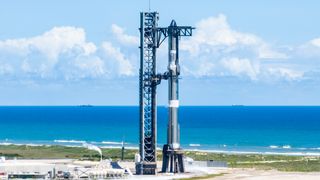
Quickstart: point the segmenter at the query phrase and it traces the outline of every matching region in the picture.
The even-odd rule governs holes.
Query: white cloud
[[[82,28],[70,27],[55,27],[41,35],[29,38],[13,39],[2,41],[0,41],[0,53],[1,61],[5,62],[15,69],[16,75],[26,73],[43,78],[50,77],[56,77],[57,69],[56,70],[57,65],[62,64],[68,65],[71,61],[69,57],[77,58],[83,56],[91,56],[96,52],[97,48],[93,43],[86,41],[86,36],[85,32]],[[82,68],[82,73],[87,75],[86,70],[91,71],[91,69],[85,68],[87,69]],[[58,72],[66,74],[73,69],[66,70],[65,72]],[[87,58],[91,60],[95,58]],[[78,74],[80,78],[82,74]],[[70,62],[66,62],[67,59]]]
[[[269,45],[256,35],[252,34],[239,32],[232,29],[228,23],[225,15],[221,14],[216,17],[210,17],[202,20],[196,24],[196,29],[194,34],[189,40],[185,40],[182,44],[181,49],[189,51],[192,55],[196,56],[206,52],[231,52],[243,48],[249,48],[251,52],[257,54],[259,58],[286,58],[285,54],[278,52],[272,49]]]
[[[121,53],[119,48],[115,48],[110,42],[103,43],[101,47],[97,47],[94,43],[86,41],[86,34],[83,28],[68,27],[56,27],[40,35],[34,37],[17,39],[12,39],[0,41],[0,74],[10,74],[16,77],[27,78],[25,77],[40,78],[62,78],[66,80],[74,80],[86,78],[101,78],[110,77],[112,72],[112,77],[121,76],[131,76],[135,74],[131,63],[122,52]],[[117,63],[118,67],[116,71],[112,69],[112,64]],[[114,25],[114,28],[121,28],[115,25]],[[103,50],[103,54],[99,53]]]
[[[203,44],[207,44],[213,46],[222,45],[229,46],[239,44],[244,44],[248,45],[253,44],[257,44],[258,38],[252,35],[248,34],[240,33],[232,30],[227,22],[226,16],[225,16],[221,14],[216,17],[212,17],[205,19],[202,20],[196,24],[196,31],[195,35],[191,38],[195,43],[195,45]]]
[[[210,17],[202,20],[196,23],[196,28],[192,37],[183,39],[181,43],[181,48],[182,52],[180,57],[183,58],[182,66],[187,66],[182,68],[187,75],[200,76],[223,76],[248,77],[252,80],[262,80],[264,75],[262,73],[268,72],[265,63],[269,60],[286,60],[290,57],[285,53],[272,46],[256,35],[248,33],[240,32],[231,28],[225,15],[221,14],[215,17]],[[285,74],[284,71],[272,71],[272,73],[280,73]],[[293,78],[286,78],[292,80]]]
[[[112,24],[111,28],[112,32],[116,37],[119,42],[124,45],[131,45],[138,46],[139,42],[139,38],[135,36],[133,36],[126,34],[124,29],[119,26],[115,24]]]
[[[33,37],[31,38],[13,39],[2,41],[0,41],[0,50],[12,53],[17,53],[21,55],[27,55],[31,53],[35,50],[51,59],[57,59],[60,54],[65,53],[75,48],[79,48],[84,54],[90,54],[95,52],[96,48],[94,44],[86,41],[85,36],[85,32],[82,28],[68,27],[55,27],[47,32],[39,36]]]
[[[303,78],[304,74],[304,72],[299,71],[286,68],[269,68],[267,69],[268,73],[268,76],[270,76],[274,78],[281,79],[285,79],[289,81],[294,80],[301,80]]]
[[[66,61],[59,64],[57,65],[55,74],[56,73],[58,73],[63,74],[63,78],[67,80],[71,80],[88,79],[103,78],[109,75],[110,72],[109,72],[103,59],[95,55],[88,56],[86,55],[80,55],[82,56],[78,56],[64,57],[66,58],[61,61]]]
[[[292,51],[292,52],[301,58],[317,58],[317,61],[320,57],[320,38],[315,38],[299,46]]]
[[[79,68],[80,70],[84,70],[86,72],[91,76],[95,77],[99,77],[101,75],[105,74],[104,62],[98,57],[90,58],[89,56],[89,58],[85,56],[83,57],[78,57],[76,60],[75,66]]]
[[[215,71],[216,66],[215,64],[210,62],[205,62],[207,63],[200,63],[192,65],[182,65],[181,67],[183,72],[183,76],[191,76],[199,78],[199,77],[203,77],[214,76],[216,72]]]
[[[221,62],[222,66],[226,69],[233,75],[245,75],[249,77],[249,78],[253,80],[257,80],[257,76],[259,72],[259,64],[254,64],[248,59],[231,58],[229,59],[223,59]]]
[[[261,59],[287,59],[289,58],[287,54],[280,52],[272,50],[272,49],[268,44],[264,43],[262,44],[257,48],[258,54],[258,58]]]
[[[310,41],[311,46],[312,45],[318,47],[320,47],[320,38],[317,38]]]
[[[135,48],[133,51],[133,46],[137,47],[139,43],[139,37],[126,34],[124,28],[113,23],[111,29],[116,38],[116,42],[104,41],[98,46],[91,42],[87,41],[85,30],[81,28],[73,27],[56,27],[40,35],[34,37],[17,39],[12,39],[0,41],[0,75],[4,76],[40,78],[62,78],[66,80],[74,80],[88,78],[107,78],[136,76],[138,63],[139,51]],[[237,31],[230,26],[225,15],[217,15],[219,16],[206,18],[196,23],[196,29],[192,37],[183,37],[181,43],[181,50],[180,57],[182,72],[182,76],[201,77],[208,77],[233,76],[238,78],[247,77],[253,81],[266,80],[269,76],[276,80],[282,80],[291,81],[303,79],[306,72],[314,70],[314,67],[304,61],[304,66],[308,66],[308,68],[301,68],[292,62],[293,59],[298,57],[303,60],[311,54],[315,57],[320,57],[320,38],[314,39],[292,50],[288,50],[284,53],[282,49],[273,46],[256,35]],[[165,53],[159,53],[158,69],[166,69],[167,56],[165,48]],[[163,43],[163,48],[167,45]],[[157,52],[162,52],[162,48]],[[164,62],[159,60],[164,58]]]
[[[124,54],[121,53],[120,48],[116,48],[109,42],[104,42],[102,45],[103,50],[108,57],[115,59],[118,66],[118,73],[121,75],[130,76],[134,75],[134,69],[132,65],[129,60],[125,58]]]

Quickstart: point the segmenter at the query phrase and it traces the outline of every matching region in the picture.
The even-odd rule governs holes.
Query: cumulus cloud
[[[115,24],[112,24],[111,28],[112,32],[120,43],[124,45],[131,45],[138,46],[139,42],[139,38],[136,36],[134,36],[126,34],[124,29],[119,26]]]
[[[312,45],[318,47],[320,47],[320,38],[317,38],[310,41],[311,46]]]
[[[258,36],[254,34],[237,31],[230,26],[225,15],[221,14],[217,16],[204,19],[196,23],[196,29],[192,37],[183,39],[181,45],[182,55],[180,56],[183,60],[185,75],[200,76],[224,76],[247,77],[252,80],[263,80],[266,73],[271,73],[274,75],[277,73],[286,80],[295,80],[298,75],[294,76],[294,70],[290,71],[290,67],[275,69],[268,71],[268,67],[270,66],[270,60],[281,61],[287,60],[291,57],[287,56],[287,52],[280,51],[279,48],[275,47],[268,43]]]
[[[92,55],[94,56],[84,56],[70,57],[63,59],[67,62],[62,62],[61,64],[57,64],[57,72],[59,72],[63,75],[65,80],[74,80],[85,79],[102,78],[108,76],[110,73],[108,69],[105,64],[105,61],[100,58],[101,57],[96,56]]]
[[[65,26],[67,27],[56,27],[38,36],[27,38],[15,39],[11,39],[0,41],[0,74],[5,74],[24,78],[28,77],[39,78],[45,78],[73,80],[88,78],[102,78],[109,77],[112,71],[112,76],[130,76],[134,75],[133,68],[130,61],[126,57],[120,50],[119,48],[114,48],[112,44],[108,42],[102,43],[102,45],[98,46],[93,43],[86,40],[86,34],[84,29],[75,27]],[[119,66],[118,71],[113,71],[111,66],[108,66],[112,60],[116,60],[114,63]],[[102,51],[106,53],[99,53]]]
[[[252,64],[252,62],[248,59],[231,58],[229,59],[224,59],[220,62],[223,64],[221,65],[225,67],[226,71],[227,70],[233,75],[245,75],[249,77],[249,78],[253,80],[257,80],[257,76],[259,72],[259,64]]]
[[[75,59],[79,59],[86,56],[88,59],[92,59],[93,65],[95,62],[94,57],[92,57],[98,48],[91,42],[87,42],[85,32],[82,28],[70,27],[55,27],[41,35],[29,38],[15,39],[11,39],[3,41],[0,41],[0,61],[7,64],[7,67],[12,67],[17,74],[29,74],[38,75],[43,78],[49,76],[57,76],[53,73],[58,71],[57,65],[62,64],[68,65],[70,62],[68,57],[72,57]],[[92,71],[93,66],[88,66],[82,68],[82,73],[87,74],[83,71]],[[69,71],[73,71],[70,68],[66,73]],[[100,65],[103,66],[102,62]]]
[[[187,64],[182,64],[181,69],[182,67],[183,75],[186,76],[190,76],[198,78],[204,77],[208,77],[217,75],[219,73],[214,70],[216,70],[216,66],[214,63],[210,62],[202,62],[197,64],[193,64],[187,61],[184,62]]]
[[[241,48],[250,48],[251,51],[259,56],[259,58],[286,58],[285,54],[278,52],[272,49],[269,45],[256,35],[247,33],[239,32],[231,28],[229,24],[225,15],[221,14],[216,17],[211,17],[204,19],[200,21],[196,24],[196,29],[194,35],[190,39],[185,41],[182,45],[182,49],[189,51],[193,55],[197,55],[202,54],[204,49],[207,52],[231,52],[237,50]]]
[[[294,80],[301,80],[303,78],[304,72],[299,71],[286,68],[279,67],[281,68],[269,68],[267,69],[268,73],[268,76],[272,76],[270,77],[280,79],[285,79],[289,81]]]
[[[296,48],[293,49],[292,53],[293,53],[300,57],[305,58],[315,58],[319,59],[320,57],[320,38],[315,38],[301,45]]]
[[[0,78],[7,77],[53,79],[76,80],[89,78],[109,78],[137,76],[139,51],[137,49],[139,42],[139,37],[127,34],[123,28],[113,23],[111,30],[116,39],[109,40],[105,40],[99,45],[92,43],[86,39],[86,33],[83,28],[66,26],[64,27],[55,27],[48,31],[35,37],[4,40],[0,41]],[[196,29],[192,37],[183,37],[181,43],[181,51],[180,55],[181,67],[183,76],[197,77],[206,77],[211,78],[225,76],[233,76],[237,78],[247,78],[253,81],[262,81],[266,79],[280,80],[293,81],[302,79],[308,71],[316,72],[315,68],[304,61],[305,68],[297,68],[299,63],[295,62],[295,59],[302,59],[320,57],[320,38],[313,39],[300,46],[285,51],[274,45],[268,43],[260,37],[255,34],[237,31],[229,24],[225,15],[222,14],[201,20],[196,25]],[[159,49],[158,65],[159,69],[166,69],[167,50]],[[160,63],[160,59],[164,59],[165,63]],[[165,43],[162,47],[166,47]]]
[[[82,28],[70,27],[55,27],[49,31],[39,36],[34,37],[30,38],[17,39],[13,39],[2,41],[0,41],[0,50],[5,51],[12,53],[17,53],[23,55],[27,55],[31,53],[35,50],[51,59],[57,59],[60,54],[65,53],[75,48],[79,48],[82,52],[82,53],[87,55],[96,52],[96,46],[92,43],[86,41],[85,36],[85,32]]]
[[[120,48],[116,48],[109,42],[104,42],[102,45],[103,50],[106,55],[111,58],[115,60],[116,60],[117,63],[116,63],[118,71],[117,72],[121,75],[130,76],[134,75],[134,70],[132,65],[128,59],[126,58],[125,57],[123,53],[121,53]]]

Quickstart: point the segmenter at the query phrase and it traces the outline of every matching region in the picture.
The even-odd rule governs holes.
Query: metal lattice
[[[156,31],[158,18],[158,13],[154,12],[141,13],[141,26],[140,31],[141,35],[140,44],[140,51],[141,56],[140,65],[140,154],[142,163],[155,163],[156,161],[156,109],[155,95],[156,87],[153,82],[153,78],[156,73],[156,45],[157,35]]]

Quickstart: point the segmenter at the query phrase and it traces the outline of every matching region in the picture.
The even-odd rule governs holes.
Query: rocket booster
[[[178,120],[179,95],[178,77],[180,73],[179,60],[178,54],[179,50],[178,42],[179,40],[178,34],[176,34],[176,30],[175,30],[177,26],[175,21],[173,20],[168,28],[168,32],[169,34],[168,38],[169,46],[168,44],[169,60],[168,70],[169,74],[168,80],[169,96],[169,113],[168,136],[168,143],[171,147],[173,149],[178,149],[180,146],[180,140],[179,138],[180,136]]]
[[[161,77],[168,80],[168,91],[169,97],[168,99],[169,103],[168,107],[169,111],[168,132],[168,136],[167,143],[163,147],[163,161],[162,172],[180,173],[185,171],[183,160],[183,151],[180,146],[180,130],[178,120],[179,98],[179,77],[180,73],[179,58],[179,38],[182,36],[192,36],[192,27],[188,26],[177,26],[176,22],[173,20],[168,28],[162,29],[161,28],[161,32],[168,33],[164,35],[168,38],[168,71]]]

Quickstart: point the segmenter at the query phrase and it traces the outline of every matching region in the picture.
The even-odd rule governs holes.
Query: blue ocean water
[[[183,148],[188,149],[193,149],[217,152],[240,153],[272,153],[281,154],[283,153],[295,155],[305,154],[310,155],[320,155],[320,107],[294,106],[287,107],[259,106],[255,107],[247,106],[223,106],[203,107],[199,106],[195,107],[179,107],[179,113],[181,132],[181,143]],[[81,145],[84,141],[104,147],[119,147],[124,139],[127,147],[135,148],[138,147],[138,134],[139,126],[138,107],[127,107],[97,106],[90,107],[72,106],[38,106],[14,106],[10,107],[2,106],[0,109],[0,143],[5,144],[29,144],[38,145],[42,144]],[[158,146],[160,149],[166,140],[167,107],[158,107]]]

